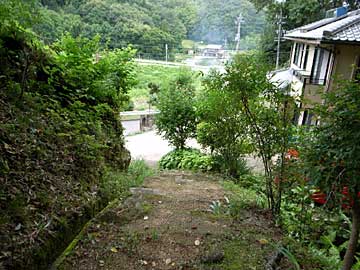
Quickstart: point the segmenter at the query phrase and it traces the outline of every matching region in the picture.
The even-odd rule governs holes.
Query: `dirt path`
[[[212,176],[175,172],[167,172],[146,180],[144,188],[133,190],[134,195],[124,203],[116,206],[99,216],[90,227],[71,255],[67,258],[60,268],[65,269],[122,269],[126,270],[161,269],[264,269],[265,259],[272,250],[265,242],[279,239],[280,234],[262,212],[243,210],[237,220],[227,215],[215,215],[208,210],[212,201],[218,200],[224,202],[225,193],[221,185]]]

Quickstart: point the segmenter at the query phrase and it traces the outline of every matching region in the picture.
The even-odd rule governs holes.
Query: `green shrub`
[[[246,160],[245,160],[239,156],[238,157],[234,157],[231,159],[226,158],[222,155],[213,155],[214,167],[213,169],[218,172],[222,173],[233,178],[234,181],[245,175],[249,175],[251,173],[251,169],[247,166],[247,164]],[[229,166],[230,162],[232,164]]]
[[[137,187],[142,185],[145,178],[153,175],[152,169],[147,166],[143,160],[136,160],[131,162],[127,171],[119,171],[108,169],[103,176],[100,189],[102,195],[106,200],[111,201],[115,199],[121,199],[130,195],[129,189],[133,187]]]
[[[183,150],[175,150],[170,152],[159,160],[159,167],[162,169],[179,169],[199,171],[209,171],[213,170],[214,162],[211,156],[203,154],[198,150],[194,149],[187,149]]]
[[[190,138],[194,138],[196,133],[196,126],[197,122],[194,105],[195,101],[195,88],[193,84],[193,74],[188,70],[184,70],[180,73],[179,73],[176,79],[172,81],[166,89],[162,89],[158,96],[157,108],[158,108],[160,112],[156,117],[156,124],[158,131],[164,138],[168,140],[171,145],[178,149],[184,149],[186,144],[186,140]]]
[[[264,193],[256,191],[252,189],[248,189],[236,184],[231,181],[226,181],[223,185],[225,190],[230,193],[229,198],[229,210],[231,215],[235,217],[240,216],[243,209],[247,209],[255,207],[262,208],[266,208],[266,197]]]

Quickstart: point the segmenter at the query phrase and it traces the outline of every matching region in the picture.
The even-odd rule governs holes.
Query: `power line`
[[[236,52],[238,52],[240,47],[241,31],[241,24],[244,22],[242,14],[240,13],[235,22],[236,24],[237,22],[237,33],[235,39],[236,43],[237,41],[236,48]]]

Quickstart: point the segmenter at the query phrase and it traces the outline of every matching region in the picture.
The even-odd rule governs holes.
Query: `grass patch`
[[[188,68],[182,67],[166,67],[158,65],[138,65],[136,68],[136,73],[138,84],[132,89],[129,92],[130,99],[134,102],[134,110],[141,110],[148,109],[149,91],[148,85],[151,83],[158,85],[162,89],[167,88],[170,82],[175,79],[182,70]],[[201,86],[201,79],[197,75],[196,79],[195,84],[197,88]]]
[[[102,195],[110,201],[117,199],[122,199],[130,195],[129,189],[133,187],[137,187],[142,185],[145,178],[150,176],[154,174],[154,171],[149,167],[146,164],[143,160],[135,160],[131,162],[127,172],[123,172],[110,170],[106,171],[102,179],[101,187],[101,191]]]
[[[243,209],[258,208],[266,208],[266,196],[262,192],[252,189],[243,187],[231,181],[224,181],[222,184],[229,197],[229,211],[231,215],[235,217],[240,215]]]
[[[207,270],[214,269],[231,270],[246,269],[263,270],[267,257],[274,249],[269,243],[263,244],[261,242],[266,242],[269,236],[267,234],[251,228],[241,227],[241,235],[229,235],[225,236],[225,239],[221,239],[220,243],[216,246],[216,250],[224,252],[224,259],[218,263],[204,263],[201,269]],[[212,250],[215,247],[209,247],[208,250]]]

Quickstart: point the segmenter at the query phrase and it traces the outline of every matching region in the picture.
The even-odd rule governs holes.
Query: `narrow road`
[[[163,156],[174,149],[169,143],[169,142],[156,133],[156,131],[150,131],[144,133],[125,137],[126,143],[126,148],[130,151],[132,159],[143,159],[148,165],[152,166],[156,166],[157,163],[161,158]],[[187,144],[188,147],[196,148],[200,149],[200,147],[195,140],[189,140]]]
[[[156,166],[157,163],[161,158],[163,156],[172,150],[173,150],[173,147],[169,145],[170,144],[159,135],[157,135],[155,131],[150,131],[140,134],[126,137],[126,148],[130,151],[132,159],[141,159],[145,160],[148,165],[152,166]]]

